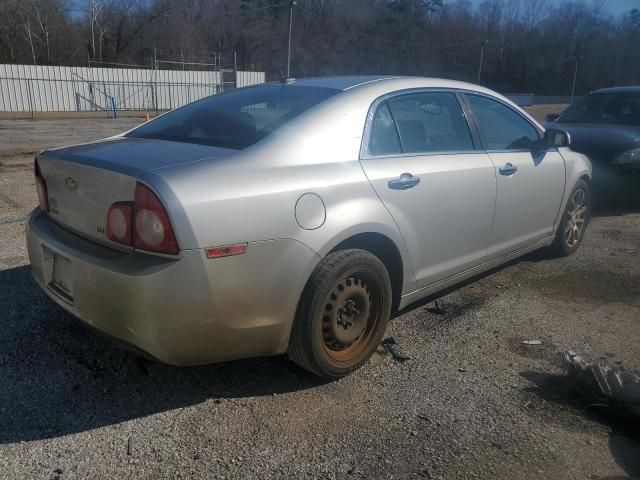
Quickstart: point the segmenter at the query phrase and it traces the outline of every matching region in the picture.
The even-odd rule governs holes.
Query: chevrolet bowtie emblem
[[[70,192],[74,192],[77,191],[78,187],[78,183],[76,180],[71,177],[67,177],[65,180],[65,186]]]

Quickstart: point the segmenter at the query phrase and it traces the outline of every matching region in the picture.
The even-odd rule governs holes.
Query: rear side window
[[[403,95],[389,99],[388,104],[399,131],[403,153],[457,152],[473,150],[474,146],[469,128],[461,106],[453,93],[436,92],[432,93],[420,93]]]
[[[378,108],[372,120],[369,149],[370,155],[390,155],[402,153],[400,142],[396,126],[388,106],[384,101]]]
[[[535,141],[539,139],[538,130],[528,121],[514,110],[499,102],[482,96],[468,94],[466,96],[487,150],[506,150],[529,149]]]
[[[306,86],[286,85],[268,85],[259,87],[235,90],[225,93],[211,96],[180,108],[134,130],[127,135],[131,137],[150,138],[208,145],[234,149],[243,149],[257,142],[305,111],[340,92],[336,89]]]

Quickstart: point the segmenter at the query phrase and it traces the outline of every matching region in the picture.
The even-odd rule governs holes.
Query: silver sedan
[[[587,157],[569,150],[569,135],[557,130],[547,131],[511,102],[490,90],[470,84],[439,79],[396,77],[338,77],[286,81],[215,95],[167,113],[124,134],[101,141],[41,152],[34,160],[39,204],[27,223],[27,243],[34,279],[47,295],[73,316],[147,355],[170,364],[188,365],[287,353],[292,360],[312,372],[330,378],[342,377],[364,364],[380,342],[391,314],[430,294],[543,246],[562,256],[577,250],[589,221],[591,168]]]

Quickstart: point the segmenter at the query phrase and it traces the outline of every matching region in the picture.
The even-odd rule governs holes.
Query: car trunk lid
[[[58,223],[89,239],[118,248],[124,247],[107,239],[106,232],[107,213],[113,203],[123,201],[133,201],[137,179],[148,171],[207,159],[222,158],[236,151],[214,147],[148,139],[118,137],[89,144],[45,151],[38,155],[37,160],[41,175],[46,183],[50,217]]]

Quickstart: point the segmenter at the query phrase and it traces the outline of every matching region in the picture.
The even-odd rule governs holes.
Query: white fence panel
[[[0,112],[43,112],[111,110],[114,102],[118,110],[163,110],[172,109],[223,90],[222,74],[217,71],[193,71],[49,66],[40,66],[0,64]],[[237,87],[265,83],[265,72],[238,72],[235,77]]]
[[[236,71],[236,84],[238,88],[243,87],[264,83],[265,83],[265,72],[245,71]]]

